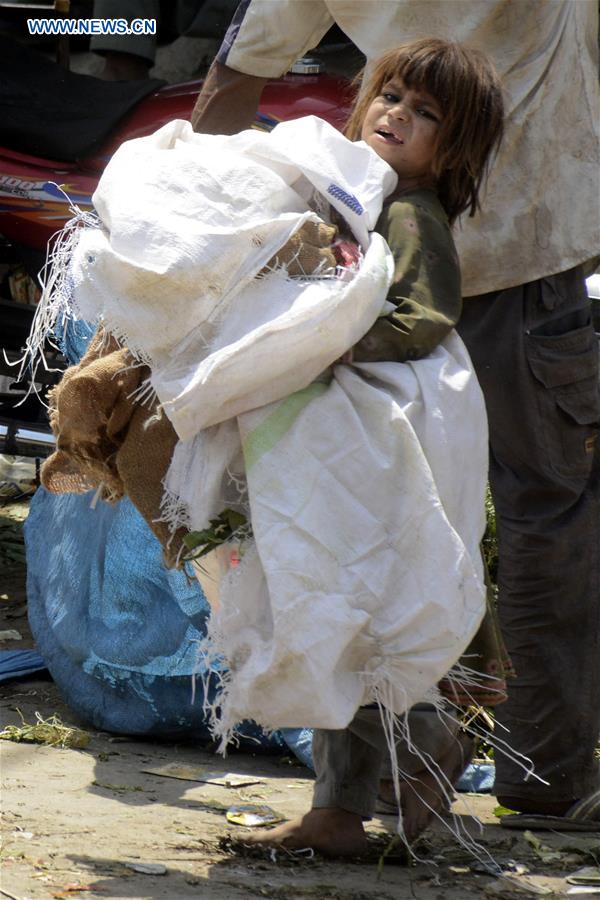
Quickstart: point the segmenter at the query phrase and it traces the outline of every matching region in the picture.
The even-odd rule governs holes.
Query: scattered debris
[[[555,896],[555,892],[550,888],[538,883],[531,878],[527,878],[509,875],[502,875],[495,881],[485,885],[485,893],[492,896],[501,897],[510,896],[514,894],[525,894],[537,896]]]
[[[62,889],[52,894],[53,900],[62,900],[62,898],[69,898],[73,893],[92,892],[97,892],[98,888],[93,885],[85,885],[77,883],[70,883],[65,885]]]
[[[270,848],[269,855],[270,853],[270,858],[273,863],[277,863],[279,855],[283,853],[296,859],[300,860],[304,859],[309,860],[313,860],[315,857],[315,850],[311,847],[292,850],[279,847],[277,848]]]
[[[230,807],[226,804],[219,803],[218,801],[195,799],[195,797],[193,803],[188,805],[191,808],[199,808],[222,815],[227,813]]]
[[[7,740],[17,742],[26,742],[42,744],[62,748],[81,749],[87,746],[91,739],[89,734],[77,728],[64,725],[55,714],[45,721],[38,711],[35,714],[37,722],[33,724],[27,724],[18,708],[17,711],[21,717],[22,725],[7,725],[0,733],[0,740]]]
[[[120,792],[124,792],[128,791],[133,792],[143,792],[147,790],[144,787],[136,785],[119,784],[105,783],[94,780],[90,783],[94,786],[109,790]]]
[[[253,776],[236,773],[223,773],[200,766],[187,766],[176,763],[168,763],[157,768],[141,769],[143,773],[159,776],[223,786],[230,788],[247,786],[264,783],[261,779]]]
[[[22,640],[23,638],[22,634],[15,629],[8,629],[0,631],[0,641],[18,640]]]
[[[591,834],[586,835],[580,834],[553,834],[553,843],[555,847],[568,855],[563,857],[563,862],[567,862],[569,857],[575,854],[587,858],[596,865],[600,865],[600,836]]]
[[[248,859],[264,860],[275,864],[294,865],[315,859],[316,855],[312,848],[306,848],[298,850],[291,850],[282,846],[277,848],[245,843],[243,837],[227,835],[221,837],[218,842],[219,849],[228,854]]]
[[[107,860],[95,860],[91,863],[96,871],[103,876],[114,876],[119,878],[133,876],[131,869],[127,868],[125,863],[119,863],[115,861]]]
[[[541,861],[547,863],[562,861],[563,855],[561,851],[555,850],[545,844],[530,831],[526,830],[523,834],[523,838],[532,849]]]
[[[470,865],[470,871],[476,874],[484,874],[491,875],[495,877],[499,877],[505,874],[501,865],[493,860],[489,860],[481,859],[482,860],[477,860]]]
[[[219,838],[217,844],[218,848],[229,855],[247,859],[260,860],[279,865],[298,865],[306,862],[325,861],[311,846],[293,851],[283,846],[272,846],[245,842],[243,836],[229,834]],[[409,864],[409,857],[405,845],[386,833],[378,834],[368,833],[368,847],[362,856],[353,857],[352,861],[353,865],[377,866],[380,873],[384,865],[399,865],[404,867]],[[344,892],[343,897],[351,897]]]
[[[511,860],[506,863],[502,864],[503,872],[505,874],[510,873],[518,875],[523,875],[529,873],[529,868],[525,865],[517,862],[513,860]]]
[[[567,895],[600,895],[600,886],[588,885],[575,885],[567,888]]]
[[[20,618],[26,615],[28,610],[27,603],[23,603],[6,611],[4,615],[6,619],[11,619]]]
[[[227,810],[226,817],[228,821],[234,824],[249,827],[267,826],[284,821],[284,818],[267,805],[249,804],[232,806]]]
[[[3,518],[0,522],[0,558],[3,568],[7,568],[24,564],[26,560],[26,555],[23,537],[22,527],[20,523],[8,522]]]
[[[138,873],[149,875],[168,875],[168,870],[164,865],[152,863],[124,863],[125,867]]]
[[[18,511],[26,504],[21,499],[34,493],[37,486],[36,471],[38,459],[8,454],[0,454],[0,501],[13,507]]]
[[[574,872],[566,878],[567,883],[577,885],[588,885],[600,888],[600,867],[596,866],[591,866],[587,867],[584,867]]]
[[[505,815],[515,814],[517,812],[509,808],[501,805],[497,805],[493,811],[493,815],[499,818]]]

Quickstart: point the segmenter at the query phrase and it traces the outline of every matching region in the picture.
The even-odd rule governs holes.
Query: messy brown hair
[[[362,72],[356,79],[357,97],[344,133],[352,140],[359,140],[366,112],[388,81],[399,77],[407,88],[425,91],[433,97],[441,108],[443,119],[438,132],[434,160],[434,174],[437,184],[437,192],[451,223],[466,209],[472,217],[479,207],[479,192],[503,135],[504,105],[499,77],[484,54],[458,43],[434,38],[428,38],[407,43],[385,53],[375,61],[361,87]]]

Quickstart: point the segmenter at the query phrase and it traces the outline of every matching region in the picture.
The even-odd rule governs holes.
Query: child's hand
[[[290,238],[287,242],[268,263],[260,274],[264,274],[271,269],[284,266],[291,277],[298,277],[310,275],[329,269],[335,269],[336,259],[332,250],[332,244],[337,234],[337,230],[335,226],[309,220],[302,225]]]
[[[361,258],[361,253],[360,248],[356,242],[345,238],[339,237],[334,242],[332,246],[332,251],[335,257],[338,266],[351,270],[356,270],[359,266]]]
[[[354,359],[354,348],[350,348],[340,357],[334,362],[334,365],[340,364],[344,364],[349,365],[353,363]]]

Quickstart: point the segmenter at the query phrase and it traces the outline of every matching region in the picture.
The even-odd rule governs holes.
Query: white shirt
[[[461,261],[464,296],[474,295],[525,283],[572,267],[599,254],[600,188],[597,129],[597,0],[365,0],[250,0],[242,20],[230,30],[218,58],[229,67],[256,76],[277,77],[284,73],[295,59],[316,45],[334,21],[370,60],[402,42],[429,36],[456,40],[484,51],[497,67],[506,91],[506,134],[482,200],[483,211],[473,219],[464,216],[454,233]]]

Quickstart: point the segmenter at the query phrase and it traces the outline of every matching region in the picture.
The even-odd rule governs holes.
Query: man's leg
[[[505,640],[518,677],[508,683],[509,699],[496,710],[497,720],[511,730],[505,737],[514,749],[532,759],[536,773],[549,782],[549,788],[532,778],[525,783],[522,770],[502,753],[496,753],[496,793],[501,801],[518,811],[563,814],[569,805],[598,786],[599,776],[595,750],[600,730],[600,490],[598,452],[595,444],[600,413],[597,342],[590,324],[590,309],[580,268],[516,288],[475,298],[466,298],[459,331],[468,348],[485,395],[490,428],[490,482],[496,508],[499,549],[499,614]]]

